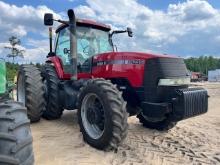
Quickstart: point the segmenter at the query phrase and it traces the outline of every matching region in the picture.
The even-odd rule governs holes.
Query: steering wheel
[[[95,51],[95,49],[89,45],[85,46],[83,49],[83,53],[88,56],[92,53],[96,52]]]

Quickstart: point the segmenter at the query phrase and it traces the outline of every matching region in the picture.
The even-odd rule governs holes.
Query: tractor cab
[[[114,52],[114,47],[112,39],[113,34],[124,33],[128,33],[128,36],[131,37],[133,36],[133,32],[129,27],[125,30],[115,30],[111,32],[109,31],[111,30],[110,26],[104,24],[89,20],[79,19],[76,18],[73,10],[68,10],[69,21],[58,20],[54,19],[52,14],[48,13],[44,15],[44,24],[48,26],[53,26],[53,20],[63,24],[56,29],[57,37],[55,43],[55,49],[53,53],[52,48],[52,27],[49,27],[50,45],[50,51],[48,57],[54,56],[58,57],[61,62],[62,68],[62,73],[72,75],[71,79],[77,80],[77,74],[81,72],[86,72],[90,71],[92,63],[92,56],[100,54],[110,52]]]
[[[96,22],[84,20],[78,20],[77,23],[76,31],[77,53],[77,62],[78,72],[79,72],[85,68],[88,63],[89,59],[95,55],[113,51],[113,44],[111,44],[111,40],[109,38],[110,31],[110,27],[105,25],[96,23]],[[57,55],[60,59],[65,73],[71,73],[71,57],[72,59],[70,52],[70,40],[69,38],[70,34],[69,27],[65,25],[61,25],[56,31],[57,36],[55,42],[55,50],[54,50],[56,57]]]

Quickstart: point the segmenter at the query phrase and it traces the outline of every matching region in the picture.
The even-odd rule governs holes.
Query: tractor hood
[[[99,54],[93,57],[93,66],[92,73],[94,77],[101,77],[106,79],[110,79],[115,77],[119,77],[125,79],[134,87],[139,87],[143,86],[144,82],[144,74],[152,76],[152,73],[149,74],[145,70],[151,71],[155,71],[153,73],[158,73],[159,76],[161,72],[163,77],[175,77],[174,72],[177,76],[181,77],[181,76],[185,77],[187,72],[185,65],[182,59],[178,57],[167,55],[162,55],[146,53],[134,52],[111,52],[107,53]],[[178,71],[173,71],[173,69],[176,70]],[[149,79],[152,80],[152,78]],[[149,68],[146,67],[151,67]]]
[[[135,52],[110,52],[108,53],[99,54],[95,56],[94,56],[93,60],[96,61],[101,61],[118,60],[144,60],[154,58],[180,58],[178,57],[177,57],[169,55],[163,55],[147,53]]]

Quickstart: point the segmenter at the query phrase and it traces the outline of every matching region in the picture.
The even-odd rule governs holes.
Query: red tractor
[[[106,150],[117,149],[118,145],[124,140],[127,134],[128,125],[127,120],[128,115],[136,115],[144,127],[163,130],[172,128],[178,121],[201,114],[206,113],[208,108],[208,98],[207,91],[201,88],[187,88],[191,78],[182,59],[177,57],[134,52],[118,52],[114,50],[112,35],[118,33],[128,33],[128,36],[132,37],[132,31],[129,27],[125,30],[112,31],[109,26],[89,20],[76,19],[73,10],[68,10],[69,21],[55,20],[52,14],[45,14],[44,21],[45,25],[52,26],[54,21],[62,23],[56,30],[55,50],[52,49],[52,28],[49,26],[50,38],[50,49],[44,67],[40,72],[35,66],[29,65],[22,65],[19,70],[17,91],[18,93],[18,100],[22,102],[27,106],[29,118],[33,122],[39,121],[41,116],[49,120],[60,118],[64,110],[71,110],[78,109],[78,122],[85,141],[95,148]]]

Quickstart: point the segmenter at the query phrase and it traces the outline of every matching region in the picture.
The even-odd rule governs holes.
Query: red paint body
[[[138,87],[142,86],[143,82],[144,74],[144,63],[141,64],[109,64],[98,66],[93,66],[91,70],[91,73],[78,73],[78,79],[97,78],[103,78],[107,79],[116,78],[126,78],[130,83],[132,87]],[[145,60],[153,58],[163,57],[168,58],[173,58],[172,56],[162,55],[156,55],[144,53],[132,52],[113,52],[109,53],[105,53],[97,55],[93,57],[93,63],[96,62],[100,61],[125,60]],[[58,76],[61,80],[68,80],[72,77],[71,76],[70,74],[65,74],[62,67],[61,60],[56,56],[52,57],[50,57],[47,62],[52,62],[54,65],[56,69]]]

